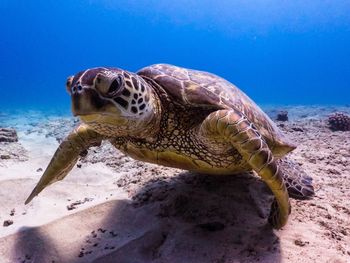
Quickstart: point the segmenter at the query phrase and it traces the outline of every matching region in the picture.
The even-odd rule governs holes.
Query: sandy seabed
[[[340,111],[350,113],[350,107],[265,107],[266,111],[272,116],[280,109],[288,110],[290,118],[288,122],[278,123],[281,129],[300,146],[290,155],[313,177],[316,196],[308,201],[292,201],[292,211],[287,225],[280,231],[273,230],[266,222],[272,199],[270,192],[261,180],[250,173],[232,176],[216,176],[202,175],[140,162],[123,155],[106,143],[99,147],[91,148],[87,156],[80,160],[66,179],[49,187],[28,205],[24,206],[24,201],[40,178],[60,140],[76,125],[76,120],[70,117],[48,116],[38,113],[16,114],[0,113],[0,127],[13,127],[18,131],[19,141],[12,143],[0,143],[0,219],[0,263],[15,262],[107,262],[135,263],[148,262],[228,262],[350,262],[350,132],[332,132],[327,126],[326,118],[331,112]]]

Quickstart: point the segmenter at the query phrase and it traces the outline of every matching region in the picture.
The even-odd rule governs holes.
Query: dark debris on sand
[[[6,220],[3,222],[3,226],[6,227],[7,227],[13,224],[14,223],[13,220]]]
[[[92,231],[91,232],[85,239],[85,243],[86,245],[80,248],[80,253],[79,251],[78,257],[84,257],[84,256],[98,252],[101,252],[101,250],[114,250],[116,247],[116,240],[114,240],[118,237],[118,233],[115,230],[111,229],[107,229],[101,227],[97,229]]]
[[[69,204],[68,206],[67,204],[67,210],[73,210],[77,208],[77,206],[81,205],[87,202],[89,202],[93,200],[93,198],[85,198],[82,200],[78,200]]]

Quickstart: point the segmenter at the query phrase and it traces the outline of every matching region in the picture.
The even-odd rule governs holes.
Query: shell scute
[[[196,104],[209,106],[210,105],[214,106],[220,104],[220,98],[215,94],[208,89],[202,86],[195,85],[192,83],[188,83],[188,81],[185,85],[185,89],[184,91],[186,100],[190,105],[192,102],[196,102]]]
[[[160,75],[160,76],[155,79],[155,80],[157,83],[161,83],[160,85],[165,88],[167,92],[178,100],[180,100],[181,101],[183,97],[183,93],[184,89],[183,86],[183,82],[174,78],[170,76],[164,75]]]
[[[184,70],[175,70],[173,71],[171,76],[177,79],[182,80],[188,80],[189,78],[189,77],[186,71]]]

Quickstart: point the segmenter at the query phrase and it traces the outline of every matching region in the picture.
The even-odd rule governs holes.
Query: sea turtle
[[[60,145],[40,180],[26,201],[26,205],[47,186],[64,178],[74,166],[82,152],[86,152],[89,147],[100,144],[102,140],[107,140],[119,150],[137,160],[209,174],[234,174],[252,170],[261,177],[275,196],[275,200],[272,204],[269,220],[273,227],[278,229],[285,225],[290,212],[289,196],[305,200],[314,194],[311,179],[295,164],[284,156],[295,148],[294,144],[288,140],[271,120],[251,99],[235,86],[221,77],[206,72],[188,69],[166,64],[156,64],[141,69],[136,74],[117,68],[100,67],[84,70],[67,79],[66,87],[71,97],[73,114],[80,117],[82,124],[72,131]]]

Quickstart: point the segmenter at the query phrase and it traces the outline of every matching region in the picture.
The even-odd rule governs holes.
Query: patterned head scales
[[[68,78],[66,87],[72,98],[72,110],[75,115],[81,115],[101,113],[115,112],[116,110],[123,116],[127,116],[132,117],[141,116],[148,112],[147,104],[149,101],[149,94],[146,87],[147,85],[140,77],[136,75],[117,68],[104,68],[100,67],[79,72],[74,76]]]

